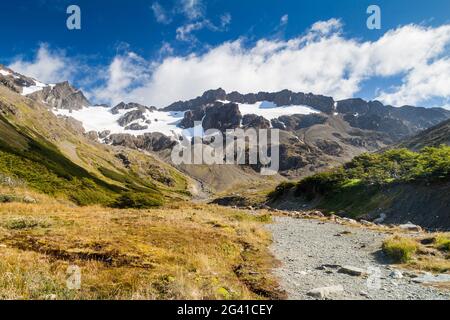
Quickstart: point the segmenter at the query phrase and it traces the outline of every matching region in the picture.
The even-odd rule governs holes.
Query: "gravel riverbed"
[[[283,289],[287,292],[289,299],[318,299],[307,294],[311,289],[327,287],[333,287],[330,294],[326,294],[326,299],[399,299],[403,300],[428,299],[443,299],[450,300],[450,292],[414,282],[414,274],[403,270],[396,272],[396,268],[387,264],[386,258],[380,250],[382,242],[389,235],[363,228],[346,226],[317,220],[297,219],[286,217],[275,217],[274,222],[267,227],[273,234],[272,252],[281,262],[281,266],[274,271]],[[360,269],[367,273],[359,276],[341,273],[344,266]]]

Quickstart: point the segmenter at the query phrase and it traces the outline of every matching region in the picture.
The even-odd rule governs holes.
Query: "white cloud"
[[[204,6],[201,0],[179,0],[180,2],[180,11],[185,14],[185,15],[188,19],[193,20],[203,17],[204,11]]]
[[[332,19],[325,21],[319,21],[313,24],[310,30],[311,32],[315,33],[319,33],[322,35],[327,35],[334,32],[340,31],[342,27],[342,22],[338,19],[332,18]]]
[[[204,20],[199,22],[191,23],[181,26],[176,29],[176,39],[182,41],[193,41],[197,39],[192,35],[192,32],[197,31],[203,29],[206,25],[208,21]]]
[[[289,18],[288,14],[286,14],[282,16],[280,20],[280,25],[282,25],[282,26],[287,24],[289,20]]]
[[[414,105],[435,98],[450,98],[450,58],[439,60],[430,64],[425,64],[417,66],[405,77],[403,84],[390,93],[385,91],[380,94],[379,98],[387,103],[395,105],[413,104]]]
[[[344,37],[340,20],[333,19],[325,22],[318,22],[304,35],[287,40],[276,40],[262,39],[249,47],[243,39],[227,42],[198,54],[193,53],[185,56],[175,56],[170,44],[162,44],[159,60],[147,61],[132,52],[116,56],[105,70],[105,85],[90,90],[91,96],[101,102],[133,101],[163,107],[175,101],[193,98],[210,89],[221,87],[228,91],[236,90],[243,93],[265,91],[276,91],[284,89],[328,95],[340,100],[355,96],[367,80],[374,78],[393,77],[399,80],[396,86],[382,89],[375,93],[381,101],[395,105],[435,105],[438,100],[448,105],[450,97],[450,24],[434,28],[415,25],[407,25],[389,31],[376,41],[365,41]],[[46,82],[56,82],[73,78],[73,66],[78,65],[59,52],[51,51],[46,45],[42,45],[33,61],[17,59],[9,66],[14,70]],[[193,26],[179,32],[179,36],[186,40],[199,27]],[[210,24],[208,28],[221,28]]]
[[[149,80],[149,72],[151,72],[151,65],[133,52],[126,53],[128,54],[116,56],[105,72],[106,72],[106,84],[103,86],[95,88],[88,95],[95,97],[98,102],[107,102],[115,105],[116,104],[123,101],[125,97],[125,93],[129,90],[133,88],[135,84],[144,83]],[[141,102],[141,98],[135,97],[134,102]]]
[[[191,54],[187,56],[171,56],[152,66],[151,76],[134,88],[121,88],[122,92],[116,94],[129,101],[136,100],[161,107],[177,100],[189,99],[201,94],[206,90],[221,87],[228,91],[236,90],[241,92],[276,91],[283,89],[329,95],[339,99],[349,98],[358,93],[364,81],[376,77],[404,77],[404,84],[391,93],[382,92],[379,98],[386,102],[418,103],[435,96],[449,97],[449,57],[446,48],[450,43],[450,24],[435,28],[430,28],[414,25],[407,25],[388,32],[378,40],[364,42],[354,39],[346,39],[341,32],[342,25],[339,20],[333,19],[326,22],[317,22],[305,35],[285,41],[262,39],[249,48],[240,40],[224,43],[201,54]],[[148,70],[140,70],[141,73],[151,74]]]
[[[231,14],[227,13],[223,14],[220,18],[221,22],[221,26],[224,27],[228,26],[231,22],[232,19]]]
[[[17,58],[8,66],[13,70],[24,75],[29,76],[46,83],[55,83],[67,80],[71,80],[75,71],[73,63],[69,63],[69,59],[65,56],[64,52],[58,51],[51,51],[47,44],[41,44],[35,56],[32,61],[27,61],[20,57]]]
[[[220,21],[220,25],[216,25],[208,19],[199,20],[199,21],[186,24],[181,26],[176,29],[176,39],[182,41],[187,41],[196,42],[197,38],[193,34],[193,32],[201,30],[205,28],[211,31],[216,32],[221,32],[225,31],[227,26],[231,23],[231,15],[227,13],[221,16]]]
[[[154,2],[151,7],[151,8],[158,23],[167,24],[168,24],[171,22],[171,18],[170,17],[166,11],[158,2]]]

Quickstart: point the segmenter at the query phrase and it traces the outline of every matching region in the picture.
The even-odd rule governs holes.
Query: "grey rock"
[[[403,273],[401,271],[397,270],[393,270],[389,275],[391,278],[396,279],[402,279],[403,277]]]
[[[120,110],[127,110],[136,109],[141,111],[142,112],[148,111],[152,112],[157,110],[157,108],[153,106],[152,107],[148,107],[137,103],[126,103],[122,102],[120,103],[111,109],[111,113],[116,114],[118,114]]]
[[[378,224],[382,223],[386,220],[387,216],[385,213],[381,213],[379,217],[373,221],[374,223]]]
[[[29,204],[33,204],[37,203],[37,200],[34,198],[30,196],[24,196],[23,198],[23,202]]]
[[[94,141],[98,141],[99,138],[98,133],[99,132],[94,131],[90,131],[86,133],[85,132],[85,136],[90,140]]]
[[[38,101],[44,101],[49,107],[58,109],[77,110],[90,106],[91,104],[88,99],[84,96],[83,92],[73,87],[67,81],[65,82],[59,83],[54,86],[50,86],[43,88],[44,89],[28,95],[29,97]]]
[[[422,227],[419,226],[411,223],[406,223],[408,224],[404,224],[397,226],[401,229],[409,231],[417,232],[421,232],[423,231]]]
[[[214,106],[207,109],[203,121],[203,126],[204,130],[212,129],[216,129],[223,132],[229,129],[234,129],[239,127],[242,119],[242,115],[237,104],[232,103],[224,104],[219,103]]]
[[[146,120],[145,113],[145,111],[141,110],[134,110],[128,112],[119,118],[119,120],[117,121],[120,126],[125,127],[132,123],[133,122],[139,120]]]
[[[450,274],[444,274],[432,275],[431,273],[427,273],[423,275],[412,279],[413,282],[418,283],[446,283],[450,282]]]
[[[109,130],[105,130],[101,132],[98,135],[100,139],[104,139],[110,135],[111,133],[111,131]]]
[[[367,275],[367,271],[361,268],[356,267],[352,266],[342,266],[339,270],[338,272],[354,276],[360,276]]]
[[[130,130],[137,131],[144,130],[148,129],[148,126],[146,125],[141,125],[137,123],[132,123],[132,124],[126,127],[125,126],[125,130]]]
[[[329,298],[330,296],[343,293],[344,289],[342,285],[337,285],[333,286],[316,288],[311,290],[307,293],[310,296],[321,299]]]
[[[264,117],[253,114],[248,114],[243,116],[242,121],[242,125],[246,128],[265,129],[269,129],[271,125],[271,123],[266,119]]]

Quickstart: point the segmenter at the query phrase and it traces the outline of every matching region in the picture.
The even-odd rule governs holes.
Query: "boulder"
[[[408,231],[418,232],[422,232],[423,230],[420,226],[410,223],[406,223],[408,224],[404,224],[397,226],[401,229]]]
[[[37,200],[34,198],[30,196],[24,196],[23,201],[25,203],[29,204],[33,204],[37,203]]]
[[[329,296],[340,294],[344,292],[344,289],[342,285],[334,285],[336,286],[322,287],[313,289],[308,292],[307,295],[317,298],[321,299],[325,299],[331,297]]]
[[[367,271],[361,268],[356,267],[352,266],[342,266],[339,270],[338,272],[341,273],[350,275],[355,276],[360,276],[367,275]]]
[[[384,222],[387,217],[388,216],[384,213],[381,213],[379,217],[373,221],[374,223],[379,224]]]
[[[389,277],[393,278],[394,279],[399,279],[403,278],[403,273],[401,271],[397,270],[393,270],[389,275]]]

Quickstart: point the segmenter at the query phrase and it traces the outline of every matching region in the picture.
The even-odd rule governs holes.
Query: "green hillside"
[[[181,173],[149,156],[130,150],[119,150],[87,140],[82,134],[68,128],[64,121],[57,118],[42,105],[2,89],[0,93],[0,175],[41,193],[71,201],[78,205],[98,204],[107,206],[144,208],[162,205],[167,198],[186,197],[187,180]],[[118,152],[125,154],[130,163],[124,165],[117,156]],[[158,181],[157,177],[165,175],[165,183]]]
[[[401,149],[390,150],[383,153],[365,154],[356,157],[350,162],[331,171],[317,174],[306,178],[297,183],[285,183],[278,186],[269,196],[272,202],[282,201],[286,196],[290,195],[300,203],[314,203],[315,207],[335,212],[344,211],[349,215],[356,216],[366,214],[374,210],[387,208],[404,195],[400,187],[415,185],[417,189],[425,185],[431,192],[435,186],[447,185],[450,180],[450,147],[446,146],[427,147],[418,152]]]

